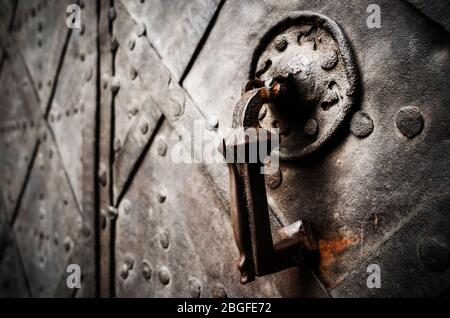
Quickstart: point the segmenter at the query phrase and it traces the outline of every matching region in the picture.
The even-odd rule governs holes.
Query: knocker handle
[[[258,114],[263,104],[277,98],[284,90],[283,85],[275,82],[271,87],[261,87],[262,83],[252,82],[245,87],[250,90],[245,92],[235,108],[235,120],[237,117],[241,124],[234,123],[235,128],[242,127],[242,132],[224,139],[221,149],[223,154],[227,161],[230,177],[230,195],[231,215],[234,236],[239,252],[238,268],[241,273],[241,283],[246,283],[254,280],[256,276],[261,276],[280,271],[309,260],[317,249],[317,244],[308,225],[303,221],[298,221],[280,230],[281,241],[274,244],[271,231],[264,175],[262,170],[266,156],[270,154],[272,146],[271,133],[259,127]],[[260,149],[267,150],[266,154]]]

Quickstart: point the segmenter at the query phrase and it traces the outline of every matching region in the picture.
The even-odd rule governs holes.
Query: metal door
[[[438,296],[448,294],[449,282],[449,134],[449,6],[428,1],[342,1],[120,0],[40,1],[2,0],[0,28],[0,170],[0,296],[14,297],[343,297]],[[240,252],[234,239],[230,179],[225,162],[176,162],[176,150],[184,151],[197,158],[204,149],[195,144],[196,133],[200,131],[204,140],[221,140],[233,123],[233,114],[248,80],[269,81],[276,77],[295,81],[300,99],[288,100],[294,108],[307,103],[311,108],[292,115],[265,105],[258,115],[258,123],[265,129],[280,128],[280,168],[265,177],[270,233],[277,242],[298,220],[308,221],[317,240],[317,263],[274,270],[243,285],[236,263]],[[81,289],[66,286],[68,264],[78,264],[81,269]],[[367,278],[374,266],[381,271],[381,286],[369,286]],[[69,26],[71,11],[79,13],[80,25]],[[380,25],[369,19],[380,9]],[[306,68],[309,62],[319,65],[319,70]]]

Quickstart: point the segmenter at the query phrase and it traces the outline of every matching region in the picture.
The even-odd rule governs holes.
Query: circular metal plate
[[[267,129],[274,127],[280,129],[280,159],[291,160],[300,159],[316,151],[322,146],[333,136],[348,114],[354,104],[355,95],[357,84],[357,73],[348,42],[339,26],[332,20],[324,16],[313,12],[302,11],[290,14],[265,34],[255,50],[249,75],[250,79],[258,79],[264,81],[270,81],[274,79],[281,79],[289,83],[289,97],[279,105],[268,105],[269,110],[261,121],[261,126]]]

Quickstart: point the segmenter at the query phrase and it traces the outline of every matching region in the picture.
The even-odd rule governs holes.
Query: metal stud
[[[130,271],[131,270],[134,268],[134,257],[129,253],[128,252],[125,256],[124,261],[124,265],[125,263],[127,267]]]
[[[350,129],[352,133],[356,136],[361,138],[369,136],[372,132],[374,128],[374,125],[372,120],[368,114],[364,112],[360,111],[359,111],[354,114],[350,123]]]
[[[147,280],[151,280],[150,279],[152,275],[153,270],[152,266],[148,260],[144,259],[143,261],[142,259],[142,273],[143,277]]]
[[[67,238],[66,236],[63,243],[64,245],[64,247],[67,253],[68,252],[71,250],[72,246],[72,242],[71,238],[67,236]]]
[[[142,123],[140,127],[140,130],[143,135],[146,135],[149,129],[149,126],[148,121],[147,123],[146,121]]]
[[[198,298],[201,296],[201,292],[202,286],[200,282],[197,278],[190,278],[188,281],[190,293],[193,298]]]
[[[118,78],[116,77],[112,77],[110,81],[110,88],[112,93],[115,94],[119,91],[120,87],[120,82]]]
[[[165,202],[167,195],[165,190],[162,186],[157,193],[158,202],[162,203]]]
[[[120,151],[121,149],[121,142],[119,138],[116,138],[114,142],[114,150],[116,153]]]
[[[395,123],[400,132],[405,136],[411,139],[417,135],[422,131],[424,125],[424,121],[422,115],[417,107],[403,107],[396,115],[396,119]]]
[[[165,156],[167,151],[167,145],[164,138],[162,137],[158,139],[157,147],[157,151],[160,156]]]
[[[206,125],[209,130],[212,130],[217,128],[219,124],[219,120],[217,116],[213,115],[209,115],[207,119]]]
[[[121,266],[120,275],[124,280],[128,277],[129,273],[128,265],[124,264]]]
[[[162,230],[160,234],[160,243],[162,247],[162,248],[167,249],[169,246],[169,232],[166,230]]]
[[[164,285],[165,285],[169,284],[170,280],[170,273],[167,267],[164,266],[159,269],[158,274],[159,281]]]

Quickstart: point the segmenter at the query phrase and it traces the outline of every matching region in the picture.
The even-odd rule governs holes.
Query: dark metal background
[[[7,297],[108,297],[246,297],[439,296],[449,293],[450,201],[450,129],[449,6],[446,2],[422,1],[376,1],[381,8],[381,29],[366,28],[367,6],[374,1],[314,1],[148,0],[78,1],[82,9],[82,29],[66,28],[66,6],[75,1],[0,1],[0,295]],[[360,88],[353,112],[331,143],[316,156],[305,160],[281,162],[280,172],[268,182],[272,231],[301,219],[310,221],[319,239],[320,263],[314,272],[295,267],[240,286],[235,260],[238,255],[230,226],[228,178],[225,164],[173,164],[170,155],[170,136],[185,126],[189,130],[195,120],[203,119],[208,127],[207,133],[214,136],[231,126],[233,110],[251,70],[253,54],[263,35],[291,11],[307,10],[323,14],[339,24],[348,39],[358,70]],[[80,291],[66,288],[66,265],[72,263],[80,264],[83,273]],[[374,262],[381,267],[382,289],[366,288],[366,267]]]

